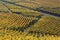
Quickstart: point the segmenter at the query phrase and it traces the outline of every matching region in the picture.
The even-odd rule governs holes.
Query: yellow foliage
[[[15,14],[4,13],[0,13],[0,24],[1,26],[4,25],[7,27],[12,27],[10,26],[17,27],[24,27],[37,18],[31,17],[26,17],[21,15]]]

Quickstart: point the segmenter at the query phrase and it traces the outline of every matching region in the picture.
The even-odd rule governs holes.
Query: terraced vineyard
[[[0,0],[0,40],[60,40],[60,4],[59,6],[60,1],[58,0],[57,1],[55,0],[54,1],[50,0],[43,0],[45,1],[41,0]],[[53,4],[57,3],[56,4],[56,5]]]

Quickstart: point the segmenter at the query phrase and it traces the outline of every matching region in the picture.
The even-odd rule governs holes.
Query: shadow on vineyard
[[[29,23],[29,25],[24,26],[26,27],[17,27],[19,28],[12,27],[7,29],[12,30],[13,30],[16,31],[14,30],[21,32],[19,31],[24,32],[24,30],[25,30],[30,27],[32,26],[30,25],[33,25],[36,21],[37,23],[37,20],[33,20],[33,21]]]
[[[37,8],[33,7],[36,5],[37,6],[37,4],[41,4],[34,1],[35,0],[31,1],[33,0],[27,0],[29,1],[26,0],[25,1],[23,0],[21,0],[21,1],[24,1],[22,3],[22,5],[17,3],[21,2],[20,1],[20,0],[4,0],[0,0],[0,7],[1,5],[0,12],[0,39],[3,40],[60,40],[60,7],[57,7],[53,8],[55,7],[49,8],[52,6],[48,7],[44,7],[46,6],[38,7],[40,6],[36,7]],[[29,7],[29,3],[33,3],[33,6]],[[24,2],[27,1],[26,2],[28,6],[25,6],[25,3],[23,6],[23,3]],[[5,10],[4,8],[5,6]],[[34,8],[31,8],[32,7]]]
[[[30,27],[35,24],[41,17],[40,15],[38,19],[38,20],[34,20],[24,27],[20,27],[16,28],[15,27],[9,28],[7,29],[19,31],[20,33],[20,31],[23,32]]]

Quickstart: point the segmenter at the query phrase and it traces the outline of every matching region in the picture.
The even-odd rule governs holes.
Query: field
[[[4,5],[3,4],[2,5],[0,1],[0,12],[8,12],[8,11]]]
[[[5,13],[7,14],[3,13],[0,13],[0,22],[1,20],[0,25],[8,27],[23,27],[27,25],[34,20],[37,20],[37,18],[31,17],[26,17],[21,15],[13,14]],[[12,16],[13,16],[13,17],[12,18]]]
[[[60,16],[60,4],[59,6],[60,2],[59,0],[58,1],[54,0],[56,1],[48,0],[45,1],[41,0],[37,0],[31,1],[33,0],[29,1],[24,1],[20,2],[22,1],[15,3],[17,4],[25,6],[32,8],[37,9],[38,8],[40,10],[47,11],[55,14],[59,14]],[[28,6],[28,5],[29,5],[30,6]]]
[[[54,0],[43,0],[45,1],[41,0],[0,0],[0,40],[60,40],[60,0],[55,1],[57,0],[52,1]]]
[[[60,35],[60,18],[53,17],[49,16],[42,16],[38,21],[37,23],[36,23],[31,27],[27,30],[28,32],[33,33],[38,33],[36,32],[40,33],[53,35]],[[59,30],[59,31],[58,32],[58,30]]]
[[[33,0],[16,0],[15,2],[14,0],[12,1],[13,3],[10,3],[11,2],[11,0],[5,0],[5,3],[10,3],[10,4],[17,5],[17,6],[21,6],[29,9],[32,9],[37,11],[41,11],[41,12],[44,11],[44,14],[46,12],[47,13],[47,12],[51,14],[58,15],[60,16],[60,5],[59,4],[60,4],[60,1],[58,0],[58,1],[55,0],[55,1],[52,1],[52,0],[46,0],[46,1],[42,1],[42,0],[39,1],[39,0],[34,0],[34,1]],[[6,2],[7,1],[7,2]],[[13,9],[12,9],[13,10]],[[42,11],[41,10],[42,10]]]

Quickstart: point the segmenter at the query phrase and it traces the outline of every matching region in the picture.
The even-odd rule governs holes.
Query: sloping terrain
[[[60,40],[60,0],[55,1],[57,0],[0,0],[0,39],[3,40]]]
[[[28,4],[33,6],[33,4],[37,4],[37,5],[39,4],[40,6],[44,6],[44,7],[60,7],[59,3],[60,4],[60,0],[57,0],[57,1],[56,0],[12,0],[12,2],[17,2],[19,4],[20,3],[21,5],[25,5],[25,6],[27,5],[28,6]],[[11,2],[11,0],[5,0]],[[30,4],[30,3],[33,3],[33,4]],[[25,5],[25,4],[27,4]],[[35,6],[35,7],[37,7]]]
[[[60,16],[60,0],[55,1],[57,0],[33,0],[35,1],[29,0],[31,1],[23,2],[25,1],[21,2],[20,2],[15,3],[17,4],[25,6],[33,8],[39,8],[41,10],[47,11],[53,13],[59,14]],[[28,6],[28,5],[29,5],[30,6]]]
[[[26,17],[22,15],[14,14],[4,13],[0,13],[0,19],[1,23],[0,21],[0,26],[5,27],[5,26],[9,28],[10,27],[25,27],[27,25],[28,27],[29,23],[30,23],[34,20],[37,20],[37,18],[33,17]]]
[[[44,34],[56,35],[60,35],[60,18],[53,17],[49,16],[42,16],[38,21],[37,23],[36,23],[26,31],[29,31],[31,33],[36,33],[34,32],[38,33],[36,32]]]
[[[24,5],[21,5],[21,3],[20,4],[16,4],[15,2],[4,1],[4,0],[1,1],[5,3],[9,3],[9,4],[12,4],[17,6],[20,6],[25,8],[27,8],[31,10],[33,10],[44,13],[45,15],[46,13],[50,15],[54,15],[54,16],[60,16],[60,7],[45,7],[45,6],[40,6],[40,7],[39,6],[35,8],[32,8],[27,6],[25,6],[25,4]],[[33,6],[33,5],[32,5]],[[58,9],[59,8],[59,9]],[[57,9],[58,9],[58,10]]]

